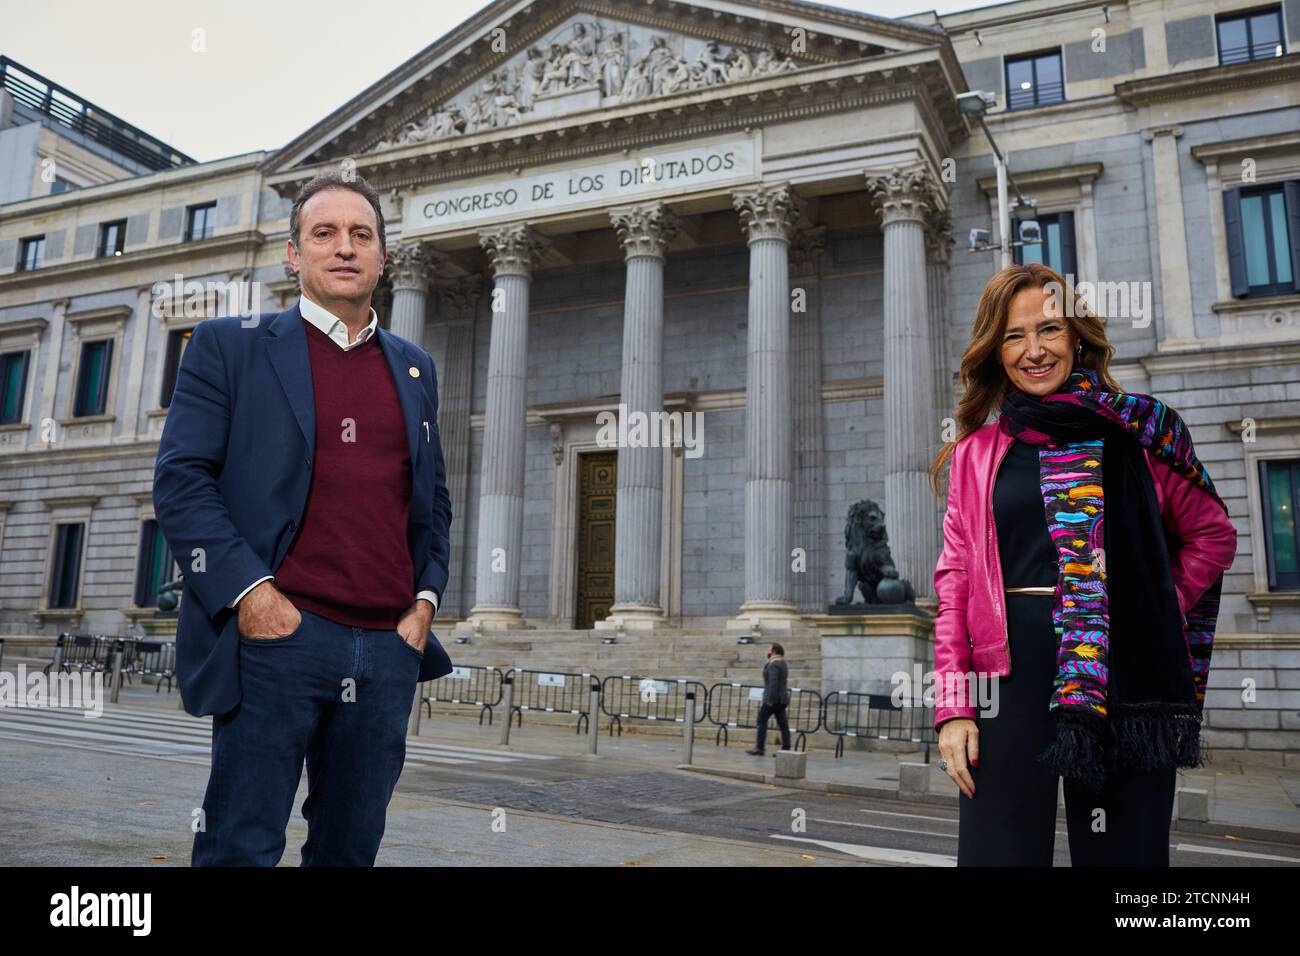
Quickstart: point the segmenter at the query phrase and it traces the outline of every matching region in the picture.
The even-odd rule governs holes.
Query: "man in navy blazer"
[[[302,283],[299,303],[268,320],[225,316],[197,324],[181,363],[156,461],[153,494],[157,521],[179,564],[184,582],[177,631],[177,667],[182,698],[190,715],[214,715],[211,772],[192,852],[193,865],[276,865],[284,851],[286,827],[305,761],[310,791],[302,809],[310,831],[302,850],[302,865],[372,865],[384,830],[386,808],[403,766],[407,720],[419,682],[449,674],[452,662],[429,628],[448,580],[450,503],[437,424],[438,398],[434,363],[423,349],[379,327],[370,299],[386,260],[384,223],[376,190],[355,174],[326,173],[303,186],[291,211],[288,256]]]

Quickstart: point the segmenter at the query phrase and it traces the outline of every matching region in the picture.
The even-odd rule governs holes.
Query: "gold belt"
[[[1040,594],[1051,595],[1055,594],[1055,586],[1029,586],[1027,587],[1009,587],[1005,588],[1006,593],[1027,594]]]

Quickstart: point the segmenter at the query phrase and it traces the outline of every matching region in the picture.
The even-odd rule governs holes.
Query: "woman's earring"
[[[1079,343],[1076,347],[1076,361],[1081,363],[1082,359],[1082,343]]]

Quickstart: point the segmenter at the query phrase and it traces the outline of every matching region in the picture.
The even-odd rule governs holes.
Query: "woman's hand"
[[[978,729],[976,720],[965,718],[954,718],[943,723],[940,728],[939,737],[939,751],[946,764],[948,776],[953,779],[968,798],[973,798],[975,789],[968,767],[968,761],[971,766],[978,767]]]

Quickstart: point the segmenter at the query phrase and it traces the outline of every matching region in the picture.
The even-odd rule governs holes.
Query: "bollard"
[[[508,745],[513,712],[513,682],[514,670],[512,669],[503,678],[503,707],[506,718],[502,727],[500,741],[501,745]]]
[[[691,765],[693,758],[694,729],[696,704],[694,691],[687,691],[686,696],[687,703],[685,724],[683,729],[685,753],[685,765]]]
[[[51,670],[52,673],[57,676],[61,669],[63,656],[63,643],[56,643]],[[61,635],[64,641],[68,640],[68,635]]]
[[[903,797],[930,792],[931,768],[929,764],[914,762],[899,762],[899,794]]]
[[[117,641],[113,655],[110,702],[114,704],[118,703],[122,680],[122,666],[124,654],[124,646]]]
[[[589,709],[590,707],[588,754],[597,754],[597,749],[600,695],[600,683],[594,680],[591,686]]]
[[[419,736],[421,723],[423,690],[423,684],[417,681],[412,708],[409,718],[408,725],[408,736]]]
[[[1207,790],[1190,788],[1179,788],[1176,793],[1175,818],[1180,821],[1209,822],[1209,794]]]
[[[806,777],[807,752],[780,750],[775,755],[775,774],[776,778],[793,779],[802,779]]]

